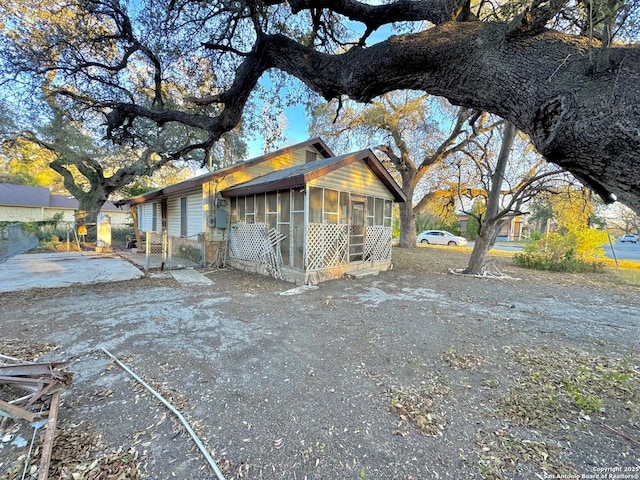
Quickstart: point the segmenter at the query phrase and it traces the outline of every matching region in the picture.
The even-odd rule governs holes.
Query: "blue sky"
[[[309,138],[308,128],[309,124],[304,105],[300,104],[293,107],[285,108],[285,114],[287,121],[287,126],[284,133],[285,141],[277,146],[282,147],[304,141]],[[387,39],[391,35],[399,33],[393,30],[389,24],[381,27],[369,37],[367,43],[369,46]],[[263,154],[264,141],[258,139],[249,143],[249,149],[248,158],[252,158]],[[363,30],[362,25],[349,21],[351,30],[361,33]],[[261,80],[266,86],[269,82],[265,74]],[[292,82],[298,82],[298,80],[292,78]]]

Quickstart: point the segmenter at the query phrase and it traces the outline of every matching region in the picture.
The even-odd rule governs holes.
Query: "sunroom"
[[[230,202],[230,221],[228,263],[234,267],[269,275],[296,283],[313,284],[348,274],[372,273],[387,270],[391,264],[393,203],[406,201],[406,197],[396,182],[369,149],[354,153],[320,160],[274,172],[221,192]]]

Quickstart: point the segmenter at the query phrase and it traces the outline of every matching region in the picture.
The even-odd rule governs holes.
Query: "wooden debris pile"
[[[44,440],[41,451],[38,480],[47,480],[55,434],[62,388],[70,386],[72,379],[72,374],[66,370],[69,362],[25,362],[19,359],[4,355],[0,355],[0,430],[11,419],[24,420],[34,425],[34,434],[29,452],[31,452],[38,428],[44,427],[45,431]]]

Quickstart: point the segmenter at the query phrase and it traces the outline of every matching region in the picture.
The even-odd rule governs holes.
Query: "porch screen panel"
[[[237,207],[238,203],[238,199],[237,197],[234,197],[230,198],[230,224],[234,224],[238,222],[238,211]]]
[[[253,195],[249,195],[245,197],[245,223],[255,223],[255,199]]]
[[[348,192],[340,192],[339,201],[339,224],[347,224],[349,221],[349,206],[350,196]]]
[[[277,200],[278,198],[278,231],[285,237],[280,243],[280,249],[284,265],[291,265],[291,229],[290,225],[291,213],[291,195],[289,190],[284,190],[282,191],[278,191]]]
[[[374,221],[374,225],[383,225],[384,221],[384,200],[380,198],[375,198],[375,208]]]
[[[367,198],[366,196],[366,225],[370,226],[374,224],[375,210],[375,198],[373,197],[368,196]]]
[[[256,223],[265,223],[265,215],[266,209],[265,200],[265,196],[264,192],[259,194],[256,194],[255,199],[255,219]]]
[[[245,214],[246,210],[245,205],[245,197],[243,196],[237,198],[238,204],[237,202],[237,207],[238,221],[241,222],[245,222]]]
[[[384,226],[388,227],[392,226],[393,220],[392,218],[393,214],[393,202],[389,200],[385,200],[384,209]]]
[[[304,189],[296,189],[292,191],[292,211],[297,211],[299,212],[304,211]]]
[[[323,188],[311,187],[309,190],[309,223],[322,223],[323,217]]]
[[[305,230],[304,225],[304,212],[292,212],[291,219],[291,240],[292,266],[300,269],[304,268],[304,234]]]
[[[304,269],[304,243],[305,239],[304,214],[304,203],[305,197],[303,189],[292,189],[291,194],[291,242],[290,246],[291,250],[291,265],[296,268]]]
[[[266,194],[266,223],[268,229],[278,229],[278,223],[277,214],[278,210],[277,193],[275,192],[270,192]]]
[[[330,189],[324,189],[324,223],[333,224],[338,224],[338,191]]]

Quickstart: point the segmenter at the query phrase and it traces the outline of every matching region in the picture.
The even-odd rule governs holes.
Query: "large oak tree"
[[[638,20],[636,0],[621,2],[555,0],[507,3],[501,6],[488,2],[425,0],[396,0],[378,6],[351,0],[152,0],[83,0],[26,2],[3,7],[3,79],[27,82],[56,71],[55,92],[104,116],[106,137],[125,142],[129,131],[142,119],[162,125],[175,121],[204,131],[207,139],[178,147],[173,154],[209,149],[224,134],[239,123],[264,72],[275,70],[291,74],[327,100],[345,96],[363,103],[392,90],[413,89],[448,98],[454,104],[497,114],[531,137],[538,151],[588,184],[606,200],[619,199],[640,211],[640,48],[623,28]],[[406,21],[414,29],[368,46],[370,35],[384,25]],[[351,26],[360,26],[358,39]]]

